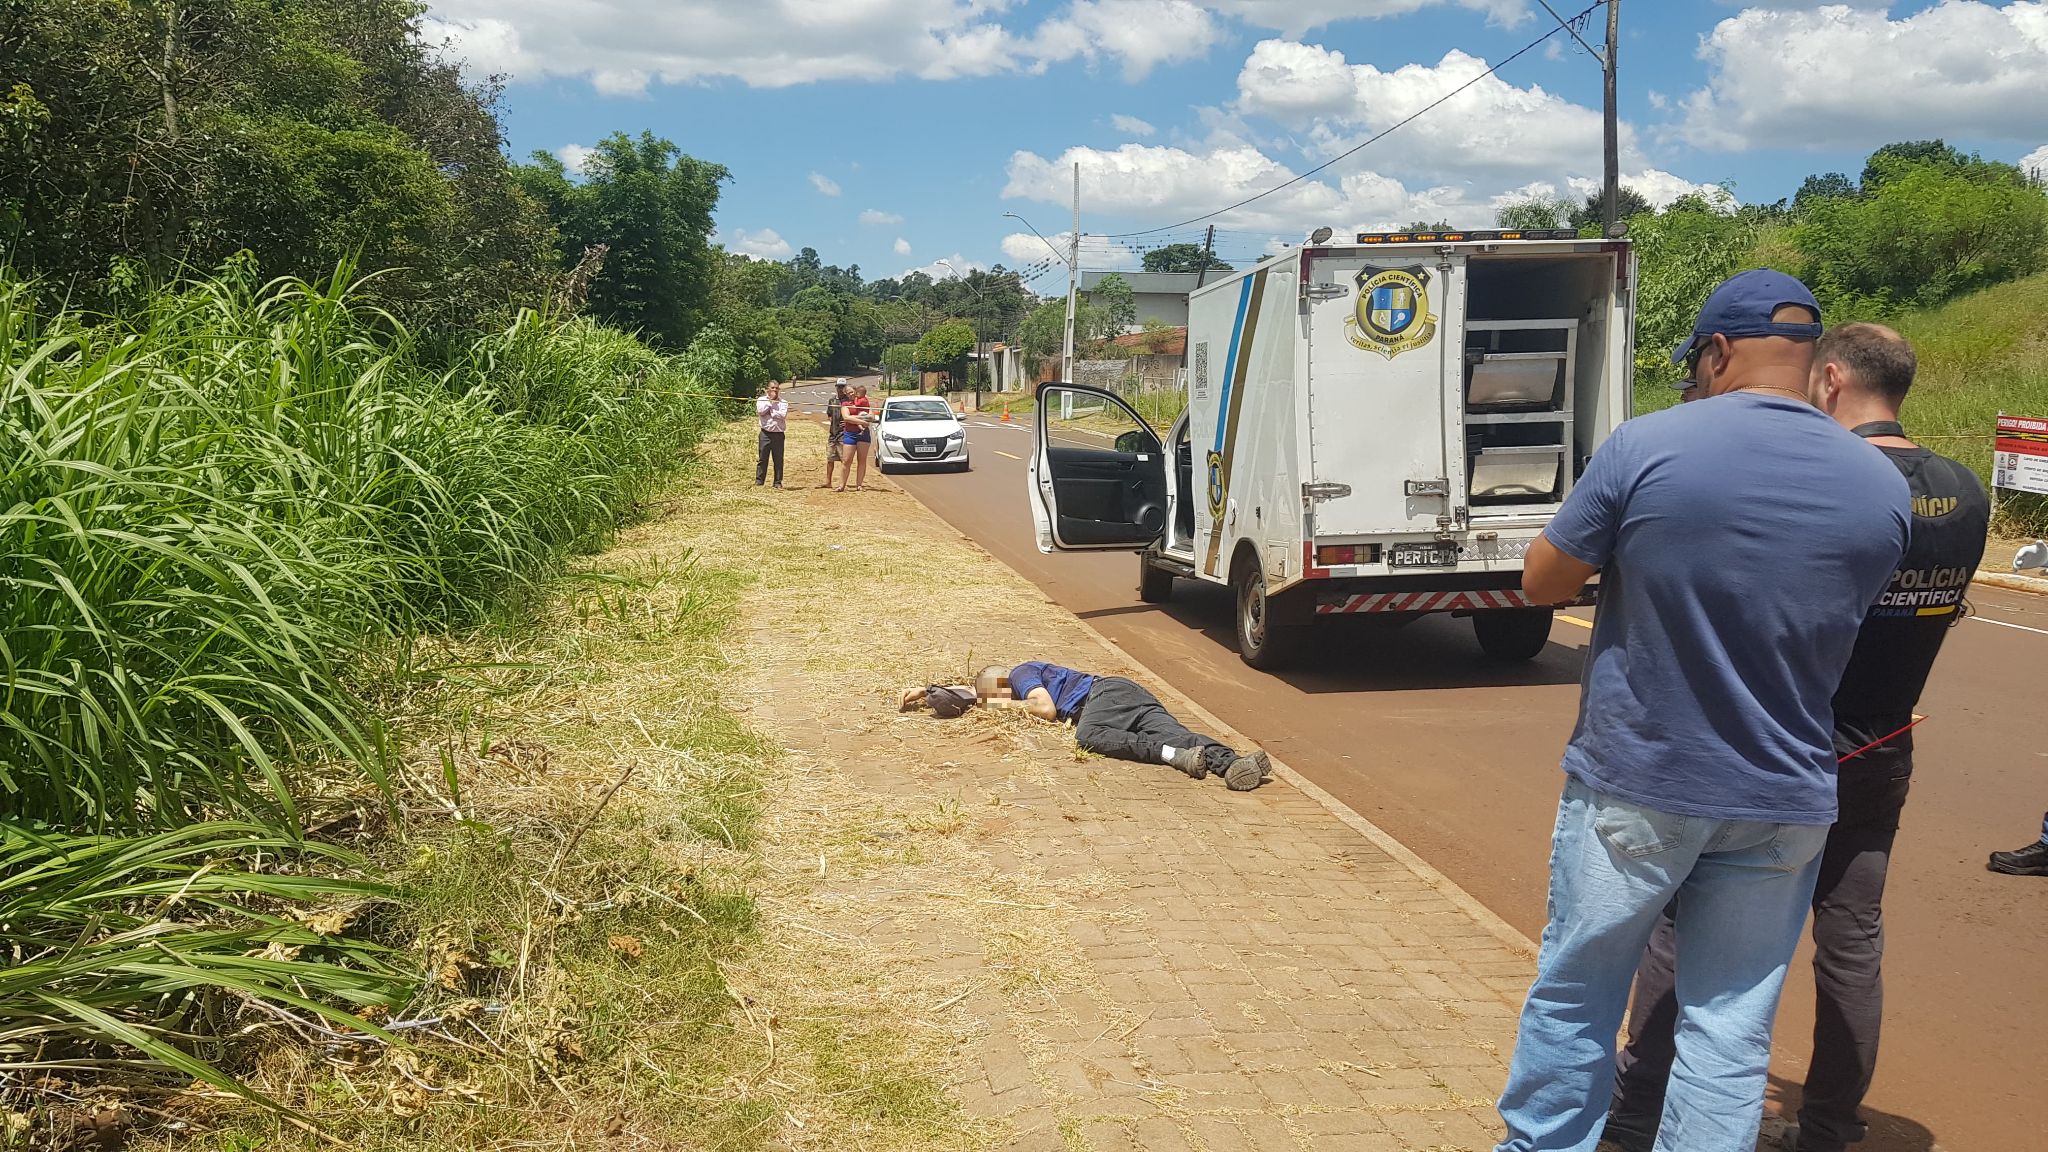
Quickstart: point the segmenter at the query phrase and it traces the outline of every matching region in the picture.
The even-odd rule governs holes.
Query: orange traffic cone
[[[1011,417],[1007,400],[1003,402],[1003,409],[1001,418],[1002,422],[1011,422]]]

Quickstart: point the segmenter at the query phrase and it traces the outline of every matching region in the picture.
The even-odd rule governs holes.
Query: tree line
[[[319,4],[277,4],[267,0],[159,0],[148,5],[49,0],[0,8],[0,260],[48,304],[112,315],[137,309],[161,286],[241,260],[263,277],[326,278],[338,267],[369,273],[361,295],[431,346],[455,349],[477,334],[501,329],[524,309],[582,310],[667,352],[688,352],[701,374],[746,392],[763,382],[877,364],[890,346],[932,341],[925,363],[962,361],[975,340],[1014,339],[1032,299],[1017,274],[1000,267],[865,281],[858,267],[829,266],[809,247],[784,262],[755,260],[724,250],[714,240],[714,214],[731,173],[659,136],[614,134],[598,142],[574,172],[548,152],[509,160],[499,115],[500,78],[472,82],[419,35],[425,5],[412,0],[332,0]]]
[[[2048,268],[2048,197],[2040,174],[1968,154],[1938,139],[1890,143],[1871,152],[1858,176],[1835,172],[1808,175],[1794,195],[1768,204],[1737,204],[1726,190],[1685,195],[1659,211],[1635,192],[1624,188],[1621,212],[1641,266],[1637,298],[1637,368],[1639,377],[1669,381],[1673,370],[1666,355],[1691,325],[1700,302],[1717,282],[1745,267],[1773,267],[1799,277],[1813,289],[1828,321],[1889,320]],[[1598,194],[1581,202],[1534,200],[1507,205],[1497,214],[1500,226],[1529,228],[1578,227],[1584,235],[1598,235],[1601,216]]]

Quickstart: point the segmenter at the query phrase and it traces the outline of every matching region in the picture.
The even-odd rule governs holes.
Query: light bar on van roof
[[[1496,230],[1396,233],[1357,233],[1354,242],[1361,244],[1437,243],[1473,241],[1516,241],[1520,240],[1541,241],[1579,239],[1578,231],[1572,229],[1530,229],[1526,230]]]

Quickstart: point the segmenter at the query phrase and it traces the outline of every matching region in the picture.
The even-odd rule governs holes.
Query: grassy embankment
[[[1986,289],[1931,310],[1909,313],[1890,322],[1913,343],[1919,362],[1918,376],[1904,413],[1904,423],[1916,439],[1967,464],[1989,482],[1994,420],[1999,412],[2038,416],[2048,413],[2048,272]],[[2048,499],[2003,493],[2000,500],[2000,521],[1994,530],[2012,537],[2048,534]],[[1636,397],[1638,412],[1660,409],[1676,402],[1676,392],[1662,387],[1641,387]]]
[[[278,1146],[315,1130],[366,1148],[460,1146],[497,1135],[601,1129],[646,1106],[653,1126],[715,1147],[753,1147],[765,1105],[705,1087],[730,1065],[737,1002],[719,968],[753,930],[748,855],[766,749],[717,704],[718,642],[740,579],[672,556],[629,572],[563,569],[638,517],[719,416],[715,395],[689,371],[617,331],[532,316],[432,362],[389,319],[364,313],[345,290],[288,282],[259,287],[232,276],[167,292],[125,319],[36,314],[20,285],[0,284],[0,410],[10,453],[1,566],[11,590],[0,624],[12,689],[0,709],[0,778],[11,794],[0,832],[0,938],[11,958],[0,992],[0,1144],[50,1145],[175,1118],[234,1127],[207,1147]],[[599,657],[625,647],[650,659],[629,707]],[[240,1098],[281,1106],[239,1121]]]

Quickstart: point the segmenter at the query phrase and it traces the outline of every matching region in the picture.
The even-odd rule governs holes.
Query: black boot
[[[2048,841],[2038,841],[2016,851],[1991,853],[1987,865],[1990,871],[2013,875],[2048,876]]]

